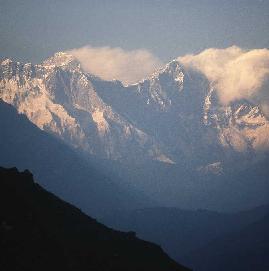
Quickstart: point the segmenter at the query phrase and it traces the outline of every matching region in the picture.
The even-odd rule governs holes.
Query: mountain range
[[[69,53],[60,52],[39,64],[21,63],[7,59],[0,62],[0,165],[6,167],[16,166],[19,170],[30,169],[40,185],[62,199],[76,206],[89,215],[114,228],[132,232],[124,234],[122,238],[136,240],[134,230],[141,238],[159,244],[177,261],[198,270],[251,270],[256,267],[263,271],[268,269],[266,258],[268,254],[267,238],[269,191],[268,149],[269,131],[269,121],[259,104],[242,99],[223,106],[213,83],[200,72],[185,66],[179,59],[174,60],[147,78],[135,84],[125,86],[118,80],[106,81],[84,71],[79,61]],[[71,213],[75,210],[76,216],[88,220],[87,224],[95,229],[103,227],[102,234],[110,230],[87,217],[76,209],[57,210],[60,200],[51,195],[54,200],[41,203],[46,192],[38,185],[34,183],[29,172],[21,173],[14,169],[8,171],[1,169],[2,178],[11,178],[12,191],[17,192],[8,196],[16,202],[12,212],[16,213],[21,200],[29,209],[20,211],[32,213],[35,199],[39,213],[36,220],[41,221],[55,212]],[[49,236],[58,228],[33,228],[28,231],[24,226],[35,226],[23,217],[18,222],[27,233],[37,231],[36,238],[31,245],[42,239],[42,244],[50,246],[56,242],[62,244],[63,239],[52,238],[49,245],[42,238],[41,230]],[[72,256],[67,266],[85,267],[79,260],[87,261],[81,255],[85,252],[78,251],[74,260],[70,241],[66,250],[60,257]],[[60,217],[57,223],[65,222],[71,225],[69,230],[64,228],[63,232],[73,235],[73,223],[65,217]],[[13,226],[1,217],[1,234]],[[157,248],[159,255],[174,268],[180,268]],[[8,182],[2,184],[5,198],[5,189],[9,186]],[[18,182],[19,178],[26,179],[26,188],[23,183]],[[25,192],[31,203],[22,195],[17,195]],[[47,205],[53,205],[50,210],[42,208]],[[33,255],[39,257],[31,248],[27,247]],[[16,263],[24,264],[20,257]],[[23,246],[16,243],[13,249]],[[20,231],[18,235],[21,239],[24,233]],[[110,261],[110,251],[105,256]],[[60,266],[61,260],[53,258]],[[126,263],[123,257],[119,262]],[[10,212],[2,208],[3,213]],[[132,262],[132,255],[127,262]],[[114,243],[110,248],[114,251]],[[93,239],[90,232],[89,240]],[[11,216],[11,221],[17,220]]]
[[[252,152],[258,151],[261,145],[265,145],[268,140],[269,122],[259,107],[244,100],[223,107],[218,101],[217,93],[206,78],[199,72],[185,68],[179,60],[174,60],[148,78],[136,84],[124,86],[118,81],[104,81],[83,71],[80,64],[73,56],[63,52],[59,52],[39,65],[25,64],[7,59],[1,62],[0,78],[1,82],[1,98],[14,106],[40,128],[54,134],[63,139],[69,144],[84,151],[115,160],[131,158],[135,160],[141,157],[153,159],[169,163],[175,163],[183,159],[193,161],[202,165],[206,163],[218,163],[224,154],[231,159],[231,155],[245,151]],[[215,155],[209,157],[208,151],[215,151]]]
[[[38,65],[26,64],[6,59],[0,63],[0,98],[13,106],[39,128],[60,139],[109,176],[113,174],[118,182],[144,192],[149,198],[158,199],[162,206],[178,206],[184,208],[203,208],[226,211],[245,209],[268,203],[269,179],[267,142],[269,137],[269,122],[259,105],[242,99],[225,106],[219,102],[217,92],[209,80],[201,73],[185,66],[178,60],[172,61],[149,77],[135,84],[126,86],[118,81],[105,81],[84,71],[76,58],[68,53],[60,52]]]
[[[269,173],[267,168],[268,156],[267,145],[269,136],[269,121],[259,106],[243,99],[225,106],[220,104],[217,92],[212,84],[202,73],[186,67],[177,59],[172,61],[149,77],[133,85],[124,85],[118,81],[105,81],[84,71],[76,58],[65,52],[60,52],[40,64],[22,63],[6,59],[0,63],[0,98],[15,107],[40,129],[60,139],[110,177],[112,174],[119,184],[134,187],[139,191],[143,191],[148,197],[159,201],[162,206],[173,206],[231,211],[249,208],[268,203]]]

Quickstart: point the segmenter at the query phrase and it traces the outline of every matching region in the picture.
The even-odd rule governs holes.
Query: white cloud
[[[116,79],[121,81],[125,84],[135,83],[151,74],[158,68],[162,65],[161,61],[151,53],[147,50],[143,49],[128,51],[122,49],[118,47],[117,48],[105,47],[98,47],[86,46],[84,47],[70,50],[68,52],[77,58],[80,62],[84,70],[105,80],[111,80]]]
[[[264,110],[268,110],[269,92],[269,49],[264,49],[244,50],[235,46],[224,49],[220,49],[210,48],[196,55],[187,55],[179,58],[185,67],[188,67],[196,69],[202,72],[214,85],[218,92],[219,99],[222,104],[226,105],[236,100],[243,99],[247,99],[251,101],[255,101],[261,104]]]

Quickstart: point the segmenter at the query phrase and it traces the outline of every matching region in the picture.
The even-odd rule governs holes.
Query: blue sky
[[[237,45],[244,48],[269,48],[269,1],[255,0],[201,0],[197,1],[191,0],[131,0],[90,0],[86,1],[80,0],[19,0],[0,0],[0,57],[10,57],[17,60],[30,61],[36,63],[58,51],[81,47],[86,45],[120,47],[126,50],[143,48],[148,50],[165,62],[180,55],[188,53],[196,53],[210,47],[224,48],[233,45]]]

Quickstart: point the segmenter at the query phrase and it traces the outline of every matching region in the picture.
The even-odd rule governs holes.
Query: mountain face
[[[268,120],[259,107],[244,100],[225,106],[219,103],[217,92],[208,80],[199,72],[185,68],[179,61],[174,60],[150,77],[137,84],[128,87],[116,88],[107,83],[93,82],[100,96],[115,109],[129,118],[139,127],[165,145],[171,156],[177,163],[183,160],[199,165],[212,164],[240,156],[244,158],[250,154],[255,155],[260,151],[265,151],[269,142],[269,124]]]
[[[0,168],[0,238],[1,242],[0,251],[0,269],[5,271],[28,270],[94,270],[99,271],[112,270],[126,270],[130,271],[141,270],[183,271],[188,269],[171,260],[157,245],[138,239],[133,232],[125,233],[116,231],[108,228],[82,213],[80,210],[49,193],[34,182],[32,174],[27,170],[20,173],[16,168],[8,169]]]
[[[78,62],[70,55],[63,53],[57,53],[55,56],[45,61],[40,65],[23,64],[6,60],[1,63],[0,76],[1,81],[0,86],[0,98],[16,107],[20,113],[24,113],[27,117],[41,129],[49,132],[61,138],[70,145],[87,153],[94,154],[104,158],[138,160],[142,158],[149,158],[171,162],[161,150],[155,139],[136,127],[129,121],[115,111],[99,97],[92,83],[88,74],[83,73]]]
[[[38,65],[24,64],[8,60],[2,62],[0,68],[0,98],[15,107],[41,129],[51,133],[86,156],[93,155],[99,158],[109,159],[109,163],[103,163],[100,169],[114,174],[121,179],[143,191],[151,197],[160,200],[163,206],[180,206],[184,208],[204,208],[227,211],[248,208],[268,203],[269,173],[267,165],[269,158],[268,152],[269,140],[269,122],[259,106],[245,100],[241,100],[225,106],[219,103],[217,92],[207,78],[199,72],[185,67],[180,61],[174,60],[148,78],[136,84],[124,86],[118,81],[104,81],[83,71],[78,61],[72,56],[66,53],[58,53]]]
[[[85,212],[95,217],[102,216],[116,210],[141,207],[148,204],[147,198],[140,192],[136,192],[135,188],[123,184],[119,185],[112,176],[108,176],[102,171],[96,168],[93,163],[89,162],[73,149],[60,140],[49,134],[41,130],[28,120],[25,115],[17,113],[16,109],[7,103],[0,101],[0,166],[11,167],[15,166],[22,170],[28,168],[34,173],[39,184],[67,201],[77,205]]]

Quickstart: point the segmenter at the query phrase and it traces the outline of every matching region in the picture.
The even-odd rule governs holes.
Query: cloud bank
[[[245,99],[256,102],[261,104],[265,111],[269,111],[268,107],[269,103],[269,49],[264,49],[244,50],[235,46],[224,49],[218,49],[210,48],[196,55],[186,55],[177,59],[186,67],[192,68],[200,71],[211,81],[218,92],[219,99],[222,104],[226,105],[234,101],[241,99]]]
[[[105,80],[111,80],[116,79],[121,81],[125,84],[130,84],[135,83],[151,74],[162,65],[161,61],[151,53],[147,50],[143,49],[128,51],[122,49],[118,47],[117,48],[105,47],[98,47],[86,46],[84,47],[70,50],[69,53],[76,57],[81,64],[84,70]]]
[[[188,55],[178,58],[185,68],[189,68],[197,70],[203,73],[208,79],[216,90],[221,104],[226,105],[238,100],[245,99],[255,104],[259,105],[266,117],[269,118],[269,49],[264,49],[244,50],[235,46],[224,49],[218,49],[210,48],[196,55]],[[268,150],[269,144],[268,138],[269,130],[269,126],[266,124],[252,128],[239,129],[236,125],[224,130],[225,138],[229,138],[229,143],[238,151],[245,151],[250,141],[254,149],[260,151]],[[252,119],[248,119],[249,123],[251,124]]]

